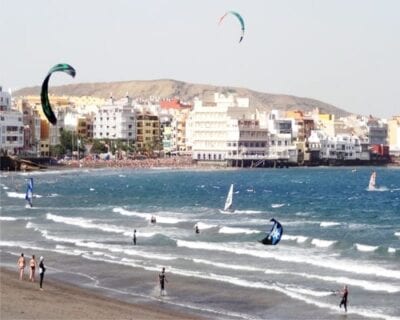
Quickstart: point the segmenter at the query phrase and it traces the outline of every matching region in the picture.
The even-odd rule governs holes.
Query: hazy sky
[[[108,0],[0,0],[0,84],[4,89],[40,85],[47,72],[54,64],[63,62],[71,64],[78,71],[75,80],[62,73],[53,76],[51,84],[61,84],[129,80],[147,80],[167,78],[196,83],[245,87],[263,92],[289,94],[321,100],[351,112],[387,117],[400,113],[400,0],[242,0],[238,1],[216,0]],[[239,45],[240,25],[231,15],[218,27],[218,20],[228,10],[235,10],[245,18],[246,28],[244,40]]]

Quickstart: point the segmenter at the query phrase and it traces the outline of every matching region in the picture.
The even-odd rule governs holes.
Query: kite
[[[280,240],[282,236],[283,231],[283,227],[282,226],[278,221],[273,218],[269,221],[274,222],[274,224],[269,234],[262,240],[260,242],[266,245],[277,245]]]
[[[221,17],[219,21],[219,25],[221,24],[223,20],[228,14],[232,14],[233,15],[238,19],[241,24],[241,32],[242,30],[241,36],[239,42],[239,44],[242,40],[244,36],[245,26],[244,21],[241,15],[238,13],[234,11],[228,11]]]
[[[50,102],[48,96],[48,84],[50,77],[52,73],[61,71],[66,73],[73,77],[75,77],[76,73],[75,69],[71,66],[67,64],[57,64],[50,69],[44,81],[43,82],[41,90],[41,102],[43,111],[46,116],[46,117],[51,124],[56,125],[57,121],[56,117],[53,111],[52,110]]]

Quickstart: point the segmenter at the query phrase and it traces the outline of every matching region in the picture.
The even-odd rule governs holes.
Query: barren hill
[[[211,93],[218,92],[225,94],[231,93],[244,97],[249,97],[251,105],[264,108],[267,110],[275,109],[284,110],[297,110],[310,111],[315,108],[318,107],[322,113],[331,113],[337,116],[345,116],[349,114],[348,112],[329,104],[313,99],[288,95],[263,93],[244,88],[187,83],[180,81],[165,79],[160,80],[140,81],[129,81],[102,83],[84,83],[50,87],[50,93],[57,95],[80,96],[93,96],[103,98],[108,98],[111,94],[116,98],[120,98],[125,96],[149,98],[147,97],[171,98],[178,97],[183,101],[191,102],[195,96],[207,101]],[[14,92],[13,96],[40,95],[40,86],[32,87],[24,88]]]

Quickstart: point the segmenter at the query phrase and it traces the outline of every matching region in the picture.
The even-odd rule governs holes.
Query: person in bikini
[[[36,266],[37,264],[35,259],[35,255],[32,255],[32,257],[30,261],[30,276],[29,278],[31,282],[35,282],[35,272]]]
[[[21,255],[18,260],[17,263],[17,265],[19,269],[19,280],[23,280],[24,270],[26,264],[24,255],[22,252]]]

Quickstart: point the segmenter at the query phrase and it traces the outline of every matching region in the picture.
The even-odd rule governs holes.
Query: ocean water
[[[337,307],[341,297],[335,294],[346,283],[350,289],[348,316],[352,319],[400,319],[400,168],[361,167],[354,171],[349,168],[309,168],[218,170],[146,170],[106,169],[27,173],[2,173],[0,186],[1,206],[0,229],[1,264],[13,267],[20,252],[45,256],[49,267],[48,273],[87,286],[111,292],[115,295],[132,295],[144,299],[160,300],[154,279],[162,266],[166,268],[168,276],[182,279],[182,291],[175,287],[162,302],[210,312],[212,318],[279,319],[339,318],[344,312]],[[285,232],[281,241],[277,246],[265,246],[258,242],[271,228],[271,217],[281,222]],[[27,177],[34,177],[34,208],[26,208],[24,199],[25,187]],[[279,304],[266,307],[262,294],[288,298],[292,305]],[[222,212],[229,186],[234,183],[233,213]],[[369,176],[374,168],[377,172],[377,190],[368,190]],[[127,283],[128,274],[144,272],[143,282]],[[133,228],[137,230],[137,246],[132,245]],[[154,226],[149,220],[152,215],[158,218]],[[200,235],[194,232],[195,223],[200,227]],[[239,299],[236,292],[245,293]],[[198,284],[202,291],[193,290]]]

